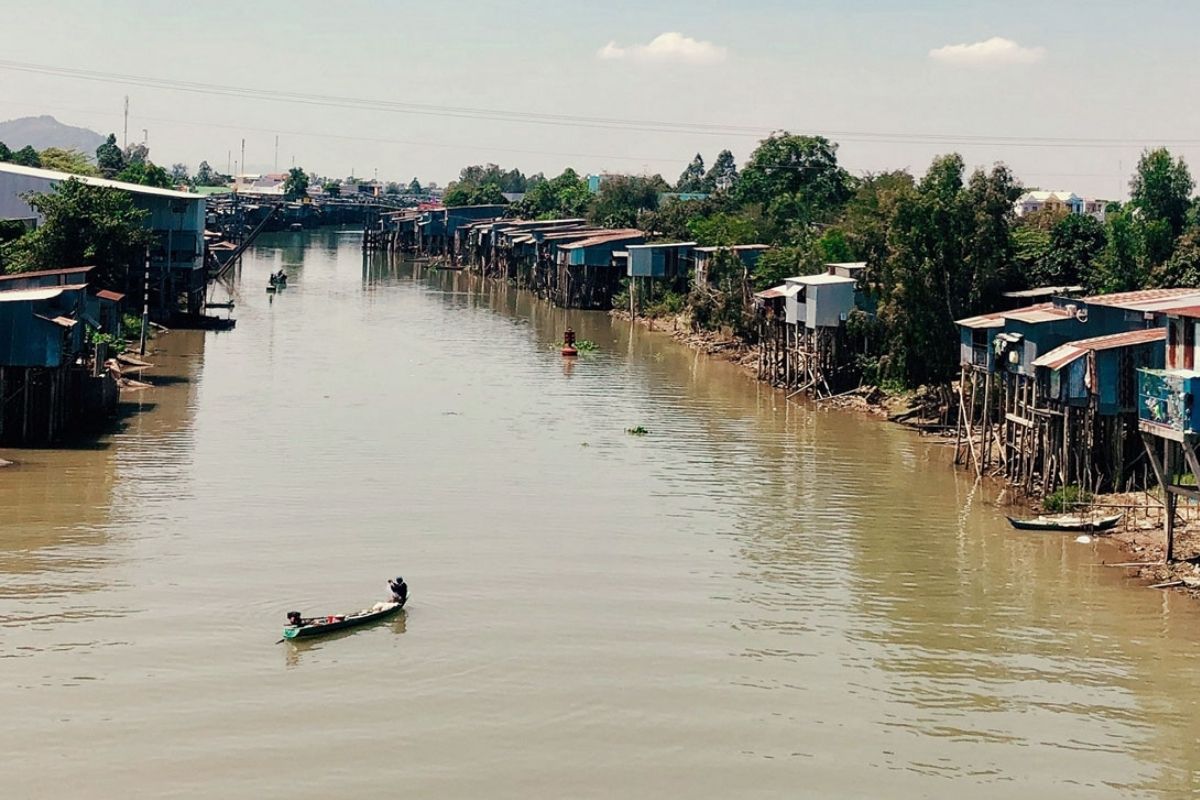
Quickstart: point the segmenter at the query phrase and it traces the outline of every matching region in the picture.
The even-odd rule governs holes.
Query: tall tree
[[[43,150],[38,154],[41,166],[46,169],[75,174],[92,176],[99,174],[85,154],[77,150],[50,147]]]
[[[1130,183],[1131,203],[1143,213],[1145,219],[1149,221],[1163,220],[1168,224],[1171,238],[1179,235],[1182,231],[1192,202],[1191,197],[1195,184],[1183,158],[1174,159],[1166,148],[1145,151],[1140,159],[1134,176]]]
[[[702,155],[698,152],[681,174],[675,186],[675,191],[684,193],[704,192],[705,167]]]
[[[182,163],[174,163],[170,171],[171,180],[176,187],[190,182],[191,178],[186,164]]]
[[[4,142],[0,142],[0,163],[11,161],[12,152],[8,146]]]
[[[1020,191],[1008,170],[1000,165],[987,174],[977,170],[966,184],[963,180],[964,163],[958,154],[936,158],[916,188],[897,197],[889,227],[889,257],[883,273],[885,295],[879,313],[888,330],[889,374],[912,385],[948,381],[957,362],[957,338],[954,334],[954,320],[989,307],[1012,278],[1013,248],[1010,232],[1014,203]]]
[[[588,189],[587,182],[572,169],[568,168],[561,174],[553,179],[533,183],[515,209],[519,216],[535,219],[570,218],[584,216],[593,198]]]
[[[125,159],[120,147],[116,143],[116,135],[110,133],[105,142],[98,147],[96,153],[96,163],[103,176],[110,178],[123,170],[125,166]]]
[[[40,158],[37,151],[30,145],[28,145],[11,154],[11,162],[17,165],[36,168],[41,166]]]
[[[126,165],[142,163],[149,161],[149,149],[147,145],[143,143],[131,143],[124,148],[123,153],[123,157]]]
[[[772,135],[760,143],[742,171],[738,183],[738,194],[743,201],[761,203],[780,228],[780,236],[791,230],[791,235],[814,223],[828,218],[839,210],[852,194],[853,182],[848,173],[837,164],[837,145],[820,136],[799,136],[783,132]]]
[[[721,151],[718,155],[712,166],[705,175],[702,183],[704,191],[712,192],[717,191],[731,191],[735,186],[739,176],[733,153],[727,149]]]
[[[306,196],[309,188],[309,179],[307,174],[302,168],[296,167],[292,167],[289,171],[283,185],[284,194],[287,199],[294,200]]]
[[[194,184],[201,186],[211,186],[220,183],[220,177],[211,167],[207,161],[201,161],[194,177]]]
[[[414,177],[408,186],[408,193],[418,195],[423,193],[422,187],[418,179]]]
[[[634,176],[612,176],[602,182],[599,192],[591,208],[589,216],[592,222],[610,227],[634,227],[637,223],[639,214],[645,211],[655,211],[658,207],[658,199],[660,194],[669,190],[669,186],[661,176],[657,175],[652,177]]]

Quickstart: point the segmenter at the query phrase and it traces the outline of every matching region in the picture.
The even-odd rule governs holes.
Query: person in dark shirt
[[[392,593],[395,602],[403,603],[407,600],[408,589],[407,585],[402,577],[397,577],[388,581],[388,586]]]

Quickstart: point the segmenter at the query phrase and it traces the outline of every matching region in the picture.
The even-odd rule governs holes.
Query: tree
[[[149,213],[134,207],[129,193],[113,188],[85,185],[74,177],[58,184],[52,192],[28,195],[25,199],[44,219],[39,226],[16,243],[15,271],[50,269],[79,264],[94,265],[97,269],[96,279],[103,288],[119,288],[123,285],[127,268],[142,263],[145,247],[151,243],[153,235],[145,226]]]
[[[120,148],[116,143],[115,134],[110,133],[105,142],[98,147],[96,153],[96,163],[103,176],[110,178],[114,176],[125,168],[125,158]]]
[[[10,161],[17,165],[36,168],[41,166],[41,162],[37,152],[31,145],[27,145],[21,149],[11,154]]]
[[[759,238],[757,221],[748,215],[722,212],[708,216],[695,218],[688,226],[689,236],[702,246],[731,246],[757,243]]]
[[[410,194],[419,195],[423,193],[422,187],[418,179],[414,177],[408,186],[408,191]]]
[[[764,139],[752,154],[738,180],[738,193],[741,201],[762,203],[779,227],[781,234],[826,219],[841,208],[853,192],[853,182],[848,173],[837,164],[837,146],[823,137],[801,136],[781,132]]]
[[[323,184],[323,190],[325,194],[331,197],[339,197],[341,193],[341,187],[339,183],[330,181]]]
[[[1091,283],[1098,291],[1107,293],[1133,290],[1146,285],[1149,275],[1145,254],[1146,237],[1143,224],[1136,213],[1137,209],[1128,207],[1106,215],[1106,246],[1100,257]]]
[[[41,166],[46,169],[62,172],[90,176],[98,175],[98,171],[90,162],[87,156],[78,150],[57,148],[51,147],[41,151],[39,155]]]
[[[149,149],[147,145],[143,143],[133,143],[126,146],[123,151],[123,155],[126,165],[140,163],[149,161]]]
[[[219,183],[219,176],[211,167],[207,161],[201,161],[194,177],[194,183],[199,186],[211,186]]]
[[[136,161],[128,163],[124,169],[115,176],[115,180],[160,188],[173,188],[175,184],[165,169],[148,161]]]
[[[498,205],[507,203],[501,188],[497,183],[489,182],[478,186],[466,183],[458,182],[449,187],[443,199],[444,206]]]
[[[170,175],[173,185],[178,186],[188,184],[191,180],[187,166],[183,163],[174,163],[171,168]]]
[[[568,168],[556,178],[533,183],[515,209],[518,216],[535,219],[572,218],[584,215],[593,199],[588,189],[587,182],[572,169]]]
[[[693,193],[705,191],[704,183],[705,175],[705,167],[702,155],[698,152],[679,177],[674,190],[681,193]]]
[[[12,156],[12,152],[8,146],[4,142],[0,142],[0,163],[8,162],[11,161]]]
[[[958,361],[954,320],[986,309],[998,300],[998,294],[1012,282],[1013,246],[1010,230],[1014,215],[1013,204],[1021,192],[1007,168],[998,165],[989,173],[977,170],[964,185],[962,157],[956,154],[937,158],[915,188],[899,194],[893,206],[888,231],[889,256],[882,272],[883,294],[879,314],[887,329],[887,374],[911,385],[948,382]]]
[[[1103,225],[1091,216],[1076,214],[1067,214],[1050,231],[1047,251],[1038,264],[1031,278],[1032,285],[1053,286],[1083,285],[1091,289],[1096,289],[1096,266],[1107,244]]]
[[[1175,160],[1166,148],[1145,151],[1141,156],[1134,176],[1130,183],[1131,204],[1142,212],[1147,221],[1164,221],[1168,224],[1171,238],[1178,236],[1182,231],[1191,205],[1191,194],[1195,186],[1187,166],[1182,158]]]
[[[657,175],[652,177],[636,176],[612,176],[602,182],[599,192],[596,196],[589,215],[593,223],[616,228],[637,226],[639,213],[657,210],[659,194],[669,190],[669,186],[661,176]]]
[[[307,174],[302,168],[296,167],[292,167],[289,171],[283,185],[284,194],[287,199],[294,200],[306,196],[309,188],[309,179]]]
[[[726,149],[719,153],[713,165],[705,175],[702,183],[703,191],[710,192],[719,191],[723,192],[733,190],[739,177],[737,167],[732,152]]]
[[[1155,269],[1152,274],[1152,284],[1161,287],[1200,287],[1200,227],[1193,226],[1185,230],[1177,242],[1172,255],[1167,261]]]

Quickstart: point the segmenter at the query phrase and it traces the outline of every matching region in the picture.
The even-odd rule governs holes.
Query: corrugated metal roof
[[[644,249],[648,250],[657,248],[662,249],[668,249],[691,248],[695,246],[696,242],[663,242],[658,243],[631,245],[626,249]]]
[[[87,272],[96,268],[92,266],[83,266],[81,267],[76,267],[47,270],[0,275],[0,282],[18,280],[30,278],[37,278],[58,275],[73,275]]]
[[[124,294],[108,290],[102,290],[95,293],[98,298],[115,302],[119,302],[123,300],[125,296]]]
[[[1090,304],[1119,307],[1134,310],[1150,311],[1155,310],[1164,305],[1169,305],[1169,301],[1177,302],[1186,297],[1195,297],[1200,303],[1200,289],[1182,287],[1176,288],[1151,289],[1084,297],[1083,301]]]
[[[957,320],[955,324],[959,326],[973,329],[994,328],[998,328],[1003,327],[1004,319],[1003,315],[991,314],[988,314]]]
[[[759,250],[764,251],[772,249],[770,245],[760,244],[748,244],[744,245],[724,246],[706,246],[694,248],[696,252],[705,253],[714,253],[722,250],[739,252],[742,251],[752,251]]]
[[[820,273],[815,275],[790,277],[785,280],[790,283],[797,283],[805,285],[857,284],[857,281],[851,278],[834,275],[827,273]]]
[[[1056,371],[1061,368],[1090,352],[1140,345],[1165,340],[1167,331],[1163,328],[1146,329],[1098,337],[1067,343],[1044,354],[1033,362],[1033,367],[1046,367]]]
[[[1051,303],[1043,303],[1001,314],[1006,319],[1012,319],[1033,324],[1067,318],[1071,316],[1065,309],[1056,307]]]
[[[1171,316],[1175,316],[1191,318],[1200,318],[1200,305],[1186,305],[1184,306],[1172,307],[1159,309],[1160,312]]]
[[[1049,297],[1057,295],[1065,295],[1082,293],[1085,287],[1081,286],[1051,286],[1049,287],[1039,287],[1020,291],[1004,292],[1002,296],[1013,299],[1023,299]]]
[[[754,297],[762,299],[766,299],[783,298],[793,296],[798,293],[801,289],[800,285],[790,284],[784,284],[754,294]]]
[[[46,287],[42,288],[24,289],[0,292],[0,303],[8,302],[39,301],[53,299],[61,295],[64,291],[64,287]]]
[[[636,229],[628,229],[624,230],[616,230],[605,233],[567,244],[561,246],[561,249],[572,250],[597,245],[621,241],[627,239],[640,237],[644,237],[644,233]]]
[[[62,182],[73,178],[87,185],[113,188],[137,194],[201,201],[205,199],[203,195],[159,188],[90,176],[84,176],[50,170],[20,166],[9,163],[0,163],[0,172]]]

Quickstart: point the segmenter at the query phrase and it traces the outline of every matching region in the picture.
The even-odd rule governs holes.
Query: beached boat
[[[1010,524],[1018,530],[1040,531],[1085,532],[1105,531],[1114,528],[1122,518],[1122,514],[1105,517],[1084,517],[1077,515],[1066,514],[1051,516],[1040,516],[1035,518],[1023,519],[1008,517]]]
[[[283,630],[284,639],[304,638],[323,635],[346,629],[371,623],[394,615],[404,608],[405,602],[390,601],[379,603],[371,608],[347,615],[331,615],[323,617],[307,618],[301,619],[299,625],[290,625]]]

